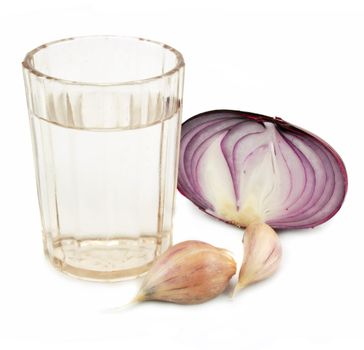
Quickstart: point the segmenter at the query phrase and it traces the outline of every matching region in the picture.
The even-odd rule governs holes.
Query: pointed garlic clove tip
[[[164,301],[182,304],[195,304],[204,302],[215,297],[223,292],[226,288],[231,278],[236,273],[236,264],[234,260],[226,250],[218,248],[206,243],[198,241],[185,241],[174,246],[167,250],[154,264],[146,276],[137,297],[141,300],[155,300]]]
[[[252,223],[246,227],[243,240],[244,248],[244,259],[239,274],[239,278],[234,290],[233,295],[237,294],[237,291],[251,284],[270,277],[278,268],[281,260],[282,252],[281,245],[277,234],[269,225],[262,223]]]

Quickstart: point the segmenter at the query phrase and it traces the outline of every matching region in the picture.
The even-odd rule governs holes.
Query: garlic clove
[[[233,293],[234,294],[239,290],[251,284],[270,277],[278,268],[281,260],[282,252],[281,245],[277,234],[269,225],[262,223],[251,223],[245,230],[243,242],[244,246],[244,259],[239,274],[239,278]]]
[[[159,258],[148,272],[134,301],[140,301],[155,300],[171,302],[181,304],[196,304],[204,302],[213,298],[222,293],[226,288],[231,278],[236,273],[236,263],[226,250],[218,248],[206,243],[199,241],[184,241],[170,248]]]

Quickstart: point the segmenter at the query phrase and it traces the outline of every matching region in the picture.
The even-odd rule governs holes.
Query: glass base
[[[65,274],[78,278],[88,280],[110,282],[136,278],[148,271],[157,256],[167,249],[170,245],[170,234],[163,234],[158,244],[156,237],[150,237],[146,236],[135,239],[113,237],[115,238],[105,239],[89,238],[80,240],[72,237],[67,237],[54,239],[50,234],[43,234],[45,253],[52,265]]]

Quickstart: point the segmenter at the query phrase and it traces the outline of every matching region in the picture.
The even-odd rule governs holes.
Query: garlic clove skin
[[[280,264],[282,253],[281,245],[277,234],[269,225],[262,223],[251,223],[245,230],[243,242],[244,246],[244,259],[239,274],[239,278],[233,293],[234,294],[239,290],[253,283],[260,281],[269,277],[277,270]]]
[[[206,243],[199,241],[186,241],[178,244],[167,250],[155,263],[146,275],[140,290],[134,300],[139,301],[153,300],[164,301],[181,304],[196,304],[204,302],[213,298],[222,293],[228,285],[231,278],[236,272],[236,263],[226,250],[218,248]]]

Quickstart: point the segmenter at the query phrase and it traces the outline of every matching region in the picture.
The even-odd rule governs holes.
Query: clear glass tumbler
[[[94,36],[64,39],[43,45],[29,52],[24,59],[23,66],[32,137],[45,252],[52,264],[61,271],[80,278],[109,281],[135,277],[146,271],[158,255],[170,246],[176,184],[184,69],[183,57],[178,51],[166,45],[146,39],[111,36]]]

